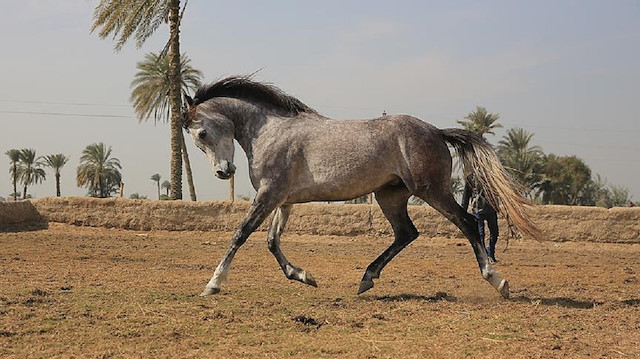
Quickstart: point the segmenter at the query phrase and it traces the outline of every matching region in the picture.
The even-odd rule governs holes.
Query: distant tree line
[[[622,186],[608,185],[598,174],[594,175],[588,165],[581,159],[574,155],[562,156],[544,153],[541,147],[532,143],[534,134],[520,128],[510,128],[498,143],[496,150],[501,162],[514,178],[523,185],[523,195],[537,203],[545,204],[593,206],[610,207],[628,205],[631,201],[628,189]],[[458,122],[466,129],[482,135],[493,134],[493,130],[503,126],[497,122],[500,114],[488,113],[485,108],[477,106],[475,111],[468,114],[465,119]]]
[[[57,196],[60,196],[60,169],[68,162],[68,157],[62,154],[58,154],[38,157],[34,149],[26,148],[24,149],[11,149],[4,153],[10,158],[10,167],[9,171],[13,186],[13,191],[9,196],[16,201],[20,196],[18,189],[18,184],[22,186],[22,199],[29,198],[28,190],[29,186],[43,182],[46,178],[46,173],[44,168],[48,167],[54,170],[56,182],[56,190]]]
[[[95,143],[88,146],[83,150],[76,173],[76,180],[77,186],[87,188],[87,196],[102,198],[111,197],[118,194],[122,183],[122,167],[119,159],[112,156],[112,148],[102,143]],[[13,191],[8,197],[14,200],[32,198],[28,191],[30,186],[45,182],[47,178],[46,168],[52,169],[55,180],[56,196],[61,196],[60,181],[62,169],[69,160],[69,156],[62,154],[57,154],[42,156],[37,156],[35,149],[12,149],[6,152],[10,162],[9,171],[13,186]],[[160,184],[161,174],[153,174],[151,179],[156,185],[159,200],[170,200],[169,192],[171,188],[170,182],[165,180]],[[134,192],[129,198],[136,199],[148,199],[144,196]],[[22,193],[17,189],[21,185]],[[4,201],[4,197],[0,197],[0,201]]]
[[[13,186],[13,192],[8,196],[15,201],[19,198],[26,199],[32,197],[27,193],[30,186],[44,182],[47,177],[45,169],[52,169],[55,180],[56,196],[61,196],[60,178],[62,169],[69,160],[69,157],[63,154],[57,154],[42,156],[37,156],[35,149],[27,148],[23,149],[12,149],[5,152],[11,162],[9,171]],[[88,191],[88,196],[105,198],[118,193],[122,180],[120,160],[111,156],[112,148],[101,143],[96,143],[86,147],[83,151],[77,171],[76,179],[78,187],[86,187]],[[18,190],[18,184],[22,189],[22,194]]]

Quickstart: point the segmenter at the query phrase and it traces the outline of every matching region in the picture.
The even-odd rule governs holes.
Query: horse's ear
[[[187,105],[187,107],[191,107],[192,106],[194,101],[189,95],[185,95],[184,98],[185,101]]]

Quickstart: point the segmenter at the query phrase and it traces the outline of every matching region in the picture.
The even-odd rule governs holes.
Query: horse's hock
[[[47,222],[67,223],[72,225],[140,230],[199,231],[235,231],[251,204],[245,201],[230,202],[226,201],[198,202],[133,200],[120,198],[116,199],[100,199],[81,197],[48,197],[29,201],[11,202],[0,202],[0,231],[46,228]],[[545,234],[545,239],[553,241],[578,241],[628,243],[640,243],[640,208],[616,208],[608,209],[592,207],[552,206],[537,206],[532,209],[532,217]],[[325,235],[390,235],[392,230],[377,205],[303,204],[295,205],[287,225],[286,232]],[[460,231],[432,208],[425,206],[409,206],[409,212],[416,226],[424,237],[440,236],[462,238]],[[506,223],[500,222],[503,237],[507,234]],[[259,228],[266,231],[268,220]]]

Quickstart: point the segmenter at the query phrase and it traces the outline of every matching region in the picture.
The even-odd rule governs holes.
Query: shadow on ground
[[[432,296],[416,295],[417,294],[404,293],[396,295],[374,296],[366,296],[362,297],[361,296],[362,300],[373,301],[394,302],[405,301],[422,301],[431,302],[442,301],[455,302],[458,300],[456,297],[445,292],[438,292]]]
[[[566,308],[581,309],[591,309],[598,305],[602,305],[604,302],[594,301],[588,301],[576,300],[569,298],[564,297],[548,298],[532,298],[525,296],[518,296],[510,299],[511,301],[529,303],[538,303],[547,306],[558,306]]]

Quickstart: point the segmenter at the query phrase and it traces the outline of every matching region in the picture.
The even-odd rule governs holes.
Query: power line
[[[510,123],[508,124],[524,128],[538,128],[555,130],[564,131],[582,131],[597,132],[620,133],[636,133],[640,132],[640,131],[636,130],[630,130],[624,129],[616,130],[609,128],[600,128],[578,127],[569,127],[563,126],[547,125],[527,124],[525,125],[517,123]]]
[[[133,118],[133,116],[127,115],[98,114],[83,114],[73,113],[51,112],[24,111],[10,111],[0,110],[0,113],[11,114],[21,114],[36,115],[59,116],[82,117],[86,117],[109,118]]]
[[[634,151],[639,151],[639,149],[637,148],[621,146],[612,146],[597,144],[574,143],[562,142],[552,142],[546,141],[542,140],[544,141],[538,141],[538,143],[545,144],[557,145],[577,147],[600,148],[605,149],[609,149],[609,148],[625,150]]]
[[[0,102],[11,103],[35,104],[42,105],[57,105],[80,106],[89,106],[112,107],[128,107],[132,105],[116,104],[92,103],[86,103],[64,102],[58,102],[38,101],[18,100],[14,100],[0,99]]]
[[[549,125],[529,124],[524,124],[516,122],[502,124],[514,127],[548,129],[558,131],[573,131],[590,132],[613,133],[639,133],[640,131],[635,130],[604,128],[573,127]],[[29,100],[18,100],[0,99],[0,102],[45,105],[81,106],[90,107],[88,106],[102,107],[130,107],[130,104],[113,104],[97,103],[65,102],[37,101]],[[101,114],[79,114],[55,112],[25,111],[12,111],[0,110],[0,113],[15,114],[49,115],[54,116],[92,117],[115,118],[128,118],[133,116]],[[319,105],[323,108],[328,108],[348,110],[380,112],[380,110],[370,107],[330,106],[332,105]],[[460,119],[456,117],[443,115],[421,113],[416,115],[420,118],[433,118],[456,121]]]

